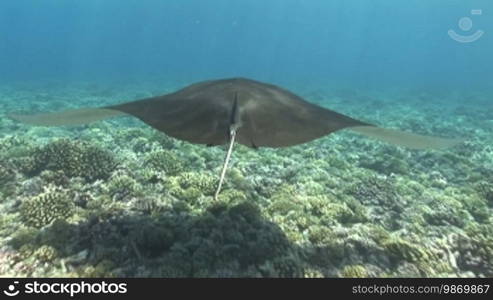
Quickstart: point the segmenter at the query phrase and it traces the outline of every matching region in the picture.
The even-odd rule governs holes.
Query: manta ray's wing
[[[32,115],[28,115],[10,114],[9,117],[20,122],[32,125],[41,126],[52,126],[75,125],[82,125],[122,115],[125,113],[119,111],[102,108],[82,108],[80,109],[76,109],[58,112],[36,114]]]
[[[184,97],[175,93],[168,95],[131,102],[108,107],[106,108],[123,112],[138,118],[147,124],[164,133],[175,138],[192,143],[210,145],[218,145],[225,144],[228,140],[228,135],[230,107],[222,105],[220,99],[210,98],[205,95],[194,97]]]
[[[465,141],[465,139],[457,138],[444,138],[420,135],[408,132],[398,130],[372,126],[354,126],[347,129],[364,135],[373,138],[392,144],[413,149],[442,149],[454,146]]]
[[[254,103],[246,103],[241,107],[242,125],[238,132],[238,142],[245,145],[255,147],[284,147],[296,145],[308,142],[345,128],[353,126],[372,126],[369,124],[312,104],[292,95],[284,95],[275,101],[258,101]]]

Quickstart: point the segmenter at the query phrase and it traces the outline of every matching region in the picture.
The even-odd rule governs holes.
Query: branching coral
[[[391,254],[395,259],[400,260],[404,260],[410,262],[416,262],[427,259],[428,255],[426,251],[418,246],[411,243],[400,238],[394,237],[389,238],[383,241],[381,246],[385,249],[387,253]]]
[[[493,226],[490,224],[486,224],[482,225],[471,225],[466,228],[466,235],[459,236],[457,240],[457,247],[460,254],[457,261],[458,265],[463,269],[473,271],[475,274],[482,275],[489,277],[493,276]]]
[[[63,171],[68,177],[82,177],[90,181],[107,178],[116,167],[116,162],[110,153],[95,146],[82,142],[63,139],[51,143],[41,148],[36,149],[33,154],[31,159],[26,159],[23,161],[24,165],[24,170],[29,173],[37,173],[43,170]]]
[[[15,178],[15,174],[12,169],[8,167],[6,163],[0,161],[0,187],[6,184],[11,181]]]
[[[185,189],[192,187],[196,188],[201,191],[204,195],[212,195],[215,191],[217,184],[218,180],[217,176],[210,174],[194,172],[184,172],[178,177],[178,181],[181,187]]]
[[[361,181],[351,186],[346,192],[359,201],[360,201],[363,206],[367,208],[369,212],[368,215],[370,220],[383,225],[389,229],[397,229],[400,225],[398,216],[404,211],[406,203],[406,199],[400,195],[394,182],[390,178],[386,177],[382,178],[373,176],[365,178]],[[361,212],[362,210],[356,206],[353,207]]]
[[[152,152],[146,157],[145,164],[155,169],[160,171],[164,171],[168,176],[172,176],[177,175],[184,170],[184,166],[182,162],[179,158],[173,151],[169,150],[162,150],[158,151]]]
[[[363,278],[368,277],[368,273],[365,267],[361,265],[348,265],[350,266],[345,266],[340,273],[340,276],[346,278]]]
[[[74,211],[74,205],[67,191],[50,185],[43,193],[23,201],[20,211],[21,216],[25,224],[30,226],[39,228],[45,226],[58,219],[66,219],[73,215]]]
[[[367,178],[361,182],[354,185],[350,192],[357,199],[366,205],[374,205],[384,207],[387,209],[394,210],[397,212],[402,212],[403,208],[403,200],[397,191],[395,186],[389,178],[382,178],[374,176]]]
[[[45,181],[52,184],[59,186],[65,186],[69,183],[69,179],[67,175],[61,170],[51,171],[52,170],[47,170],[42,172],[41,171],[40,177]]]
[[[489,207],[493,207],[493,183],[483,182],[481,182],[478,186],[479,192],[483,197],[486,201]]]
[[[5,195],[14,193],[15,189],[13,184],[15,180],[16,175],[12,168],[5,163],[1,161],[0,162],[0,203],[3,199]]]
[[[138,182],[131,177],[127,175],[123,174],[117,174],[112,176],[108,183],[107,182],[106,188],[113,199],[117,200],[121,200],[125,198],[134,194],[138,193],[140,186]]]
[[[397,157],[387,154],[383,154],[372,157],[367,160],[366,159],[360,162],[360,165],[365,168],[372,169],[378,172],[386,175],[395,174],[405,174],[409,172],[409,167],[405,159],[401,157],[402,158]]]
[[[195,172],[183,172],[178,176],[170,177],[165,180],[165,185],[170,194],[180,199],[186,200],[190,202],[196,201],[200,196],[204,195],[209,196],[213,194],[217,185],[217,177],[211,174]]]
[[[45,245],[43,245],[37,249],[33,252],[33,256],[41,261],[46,262],[50,262],[56,259],[57,257],[57,253],[56,249],[51,246]]]

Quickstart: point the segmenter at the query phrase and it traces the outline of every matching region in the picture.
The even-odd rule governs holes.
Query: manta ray
[[[235,142],[252,148],[265,147],[279,148],[305,143],[342,129],[346,129],[396,145],[416,149],[437,149],[449,147],[459,143],[461,139],[449,139],[419,135],[392,129],[388,129],[364,122],[308,102],[299,96],[281,87],[245,78],[234,78],[200,82],[188,86],[173,93],[100,108],[84,108],[59,112],[30,115],[9,115],[14,119],[28,124],[46,126],[77,125],[84,124],[122,115],[132,115],[154,128],[174,138],[192,143],[211,146],[229,144],[214,199],[219,195]]]

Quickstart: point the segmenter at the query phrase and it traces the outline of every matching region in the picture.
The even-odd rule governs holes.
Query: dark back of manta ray
[[[318,138],[345,127],[371,125],[310,103],[290,92],[275,86],[246,79],[226,79],[197,83],[171,94],[136,101],[108,107],[117,110],[133,115],[149,125],[170,136],[193,143],[211,145],[219,145],[227,143],[230,137],[230,126],[236,122],[238,127],[236,141],[249,147],[283,147],[304,143]]]

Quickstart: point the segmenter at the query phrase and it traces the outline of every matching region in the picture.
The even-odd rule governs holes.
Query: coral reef
[[[0,162],[0,186],[6,185],[8,183],[14,180],[15,179],[15,175],[14,171],[10,168],[4,163]]]
[[[411,243],[400,238],[390,238],[383,241],[382,246],[386,251],[388,253],[392,255],[396,259],[401,260],[405,260],[409,262],[417,262],[421,260],[427,259],[427,255],[425,251],[417,246]]]
[[[20,214],[23,220],[26,225],[40,228],[41,227],[48,225],[52,222],[59,219],[66,219],[72,216],[74,212],[74,205],[68,192],[59,188],[52,186],[48,186],[44,192],[31,198],[24,200],[20,208]]]
[[[90,181],[107,178],[116,167],[116,162],[110,153],[95,146],[82,142],[76,142],[65,139],[61,139],[51,143],[41,148],[34,150],[30,158],[22,162],[24,171],[30,174],[36,174],[43,170],[62,171],[67,177],[82,177]]]
[[[370,213],[372,221],[381,224],[390,229],[396,229],[400,227],[398,215],[402,213],[406,204],[406,199],[400,194],[392,180],[392,178],[387,177],[383,177],[369,176],[371,177],[364,178],[359,182],[348,188],[347,193],[356,198],[361,204],[370,209],[371,213]]]
[[[129,176],[125,174],[116,174],[110,178],[107,183],[106,188],[111,197],[116,200],[122,200],[126,198],[139,193],[139,185],[136,180]]]
[[[493,276],[493,224],[486,224],[484,225],[471,225],[466,228],[465,235],[460,235],[457,239],[457,249],[460,254],[457,262],[460,267],[466,270],[472,271],[477,274],[487,277]]]
[[[341,277],[348,278],[363,278],[368,277],[368,274],[364,266],[358,265],[349,265],[351,266],[346,266],[342,269],[341,273]]]
[[[323,91],[321,104],[373,123],[420,133],[462,137],[474,132],[474,138],[454,148],[440,151],[419,151],[390,146],[343,131],[313,142],[288,148],[254,150],[237,144],[219,199],[213,199],[224,154],[223,147],[207,147],[181,142],[158,132],[131,118],[123,118],[77,127],[44,128],[26,126],[2,117],[0,134],[0,276],[87,277],[327,277],[493,277],[493,187],[493,163],[491,114],[466,107],[455,109],[450,117],[443,113],[441,105],[423,99],[436,97],[433,93],[406,91],[380,93],[347,89],[338,92]],[[100,95],[107,94],[109,104],[138,95],[153,95],[144,87],[106,88],[83,85],[62,93],[63,87],[48,87],[18,94],[12,89],[0,89],[7,101],[0,103],[0,111],[37,110],[46,111],[60,108],[49,100],[52,94],[78,94],[81,104],[102,105]],[[440,96],[449,104],[461,97],[452,93]],[[72,97],[60,96],[58,102],[71,106]],[[398,107],[392,103],[396,98],[407,104]],[[364,99],[365,105],[348,105]]]
[[[493,180],[491,183],[485,182],[483,182],[479,183],[478,188],[480,192],[480,193],[484,198],[486,200],[489,207],[493,207]]]
[[[158,151],[152,152],[146,156],[145,164],[157,170],[164,171],[166,174],[171,176],[179,174],[184,169],[184,165],[178,157],[173,151],[167,150],[162,150]]]
[[[16,176],[16,174],[13,168],[8,164],[4,162],[0,161],[0,202],[1,202],[3,198],[15,193],[14,186]]]

